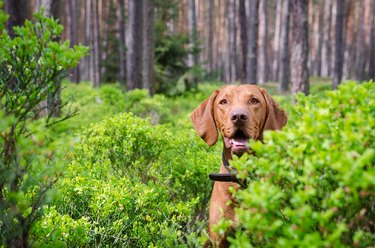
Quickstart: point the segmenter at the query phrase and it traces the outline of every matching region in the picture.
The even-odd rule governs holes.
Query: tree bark
[[[30,18],[31,14],[30,11],[29,0],[5,0],[4,3],[4,8],[5,12],[9,14],[9,17],[5,25],[7,30],[10,37],[14,38],[14,34],[13,27],[18,26],[22,26],[27,18]]]
[[[227,47],[227,53],[228,55],[225,66],[226,66],[225,73],[224,77],[225,83],[231,83],[235,81],[236,79],[236,24],[235,20],[236,6],[235,0],[229,0],[228,3],[227,27],[227,41],[226,39]]]
[[[246,75],[247,55],[247,26],[246,7],[245,0],[239,0],[239,15],[240,33],[241,53],[242,54],[241,65],[241,82],[246,82]]]
[[[315,61],[314,62],[315,68],[314,73],[315,71],[316,76],[321,76],[322,53],[322,46],[323,26],[323,13],[324,15],[323,6],[325,6],[321,3],[318,3],[316,9],[316,10],[318,13],[317,27],[317,32],[315,37],[316,41],[317,48],[316,49]]]
[[[95,16],[95,1],[97,0],[93,0],[88,4],[90,5],[89,7],[90,11],[88,12],[89,14],[89,27],[90,33],[88,37],[90,37],[90,64],[89,68],[90,72],[90,80],[92,83],[93,87],[96,87],[95,78],[95,57],[97,52],[96,50],[96,46],[94,45],[95,35],[95,30],[94,32],[95,26],[95,20],[94,22]]]
[[[267,35],[267,1],[265,0],[261,0],[260,5],[261,14],[260,19],[260,28],[259,32],[260,36],[260,43],[259,60],[259,82],[260,84],[264,84],[268,79],[269,70],[268,69],[268,63],[267,44],[267,40],[268,42]]]
[[[280,57],[279,78],[280,82],[279,87],[279,91],[284,92],[288,91],[289,84],[290,78],[289,80],[290,75],[289,56],[289,30],[290,8],[290,0],[284,0],[283,13],[283,21],[281,33],[281,40]]]
[[[153,0],[144,0],[143,13],[144,17],[143,24],[143,64],[143,88],[148,89],[150,94],[153,95],[154,93],[154,11]]]
[[[128,38],[127,53],[127,74],[128,72],[127,81],[127,86],[128,90],[130,90],[138,88],[142,88],[142,32],[142,10],[143,6],[142,1],[138,0],[129,0],[128,21],[128,30],[129,30],[127,38]]]
[[[308,45],[309,49],[308,61],[309,75],[313,74],[313,61],[314,55],[316,48],[314,45],[313,41],[314,37],[313,35],[309,35]],[[314,20],[316,17],[314,13],[313,2],[313,0],[308,0],[308,32],[311,33],[313,32],[314,26]]]
[[[84,23],[85,30],[84,43],[86,46],[90,46],[91,44],[91,3],[87,1],[84,3],[85,9],[85,25]],[[91,67],[92,69],[91,60],[91,56],[92,51],[90,47],[90,52],[89,56],[86,56],[85,59],[85,70],[86,76],[85,80],[90,81],[91,79]]]
[[[345,27],[344,31],[345,35],[344,50],[344,58],[343,75],[343,79],[349,79],[352,73],[352,68],[354,64],[353,61],[353,50],[355,50],[352,43],[353,43],[353,38],[355,35],[353,28],[354,30],[354,5],[355,7],[354,1],[349,1],[346,7]]]
[[[323,76],[327,77],[331,75],[331,41],[330,37],[331,33],[332,8],[332,0],[326,0],[325,2],[324,13],[325,11],[324,24],[323,40],[322,49],[322,68],[321,72]]]
[[[371,23],[370,36],[370,52],[369,71],[369,79],[372,79],[375,83],[375,15],[373,14],[371,16],[372,21],[369,23]],[[372,1],[371,8],[373,13],[375,13],[375,1]]]
[[[333,83],[333,88],[336,89],[340,83],[342,78],[343,66],[343,37],[344,15],[344,1],[340,0],[336,0],[336,15],[335,36],[335,51],[334,62]]]
[[[92,0],[90,3],[90,17],[89,15],[90,22],[89,20],[90,28],[90,38],[91,36],[90,42],[91,46],[90,55],[90,79],[93,85],[93,87],[99,87],[100,78],[99,55],[100,51],[99,50],[99,41],[100,37],[99,32],[99,27],[98,20],[99,22],[98,13],[98,0]]]
[[[280,38],[281,26],[282,6],[282,0],[277,0],[276,15],[275,26],[275,30],[273,44],[273,63],[272,67],[273,73],[273,78],[275,81],[279,81],[279,71],[280,57],[279,53],[280,47]]]
[[[61,81],[54,81],[54,83],[56,87],[56,93],[47,97],[47,99],[41,102],[40,105],[41,110],[37,117],[40,117],[48,116],[59,117],[61,114],[61,107],[62,103],[61,94]],[[43,0],[45,1],[41,1],[34,7],[36,7],[36,11],[40,11],[41,8],[44,8],[44,15],[51,17],[51,16],[55,19],[59,19],[61,18],[59,10],[60,8],[60,0]],[[61,40],[60,39],[59,37],[57,41]]]
[[[358,29],[357,40],[357,48],[356,65],[355,76],[358,81],[363,81],[365,77],[365,67],[366,57],[365,30],[365,17],[364,19],[365,13],[365,0],[362,0],[359,5],[360,6],[359,13]]]
[[[60,12],[61,4],[61,0],[52,0],[50,6],[50,12],[51,16],[52,16],[56,19],[61,19],[62,15],[61,10]]]
[[[61,109],[62,109],[61,88],[61,81],[57,81],[55,82],[56,86],[57,90],[56,89],[56,94],[48,99],[49,103],[49,112],[55,117],[60,117],[62,113]],[[60,19],[61,17],[60,9],[61,5],[61,0],[51,0],[49,8],[50,10],[50,15],[54,17],[56,19]],[[79,70],[78,66],[74,68],[76,69],[79,74]]]
[[[247,58],[247,75],[246,82],[252,84],[256,84],[257,82],[257,64],[258,30],[258,18],[259,4],[259,0],[249,0],[249,4],[248,9],[249,7],[248,22],[248,35]]]
[[[197,29],[196,8],[195,0],[188,0],[188,20],[189,42],[189,51],[190,49],[188,56],[188,68],[192,68],[197,65],[197,34],[198,36]],[[196,88],[197,84],[197,79],[193,76],[188,81],[187,80],[185,86],[186,84],[187,89],[194,88]]]
[[[189,40],[189,48],[190,50],[188,56],[188,65],[190,68],[195,66],[196,64],[196,54],[194,50],[196,49],[197,43],[196,45],[197,33],[196,15],[196,11],[195,0],[188,0],[188,20]]]
[[[119,81],[120,85],[124,88],[126,88],[126,81],[125,83],[126,77],[126,35],[125,14],[125,0],[119,0],[119,7],[118,12],[119,19],[118,17],[119,23]]]
[[[95,12],[95,20],[94,18],[95,23],[94,27],[95,33],[94,37],[95,37],[94,41],[94,45],[96,50],[95,60],[94,67],[94,73],[95,77],[94,84],[95,87],[99,87],[101,79],[101,66],[100,62],[101,48],[100,43],[101,39],[100,32],[100,23],[101,17],[100,19],[99,13],[101,13],[101,9],[99,7],[100,0],[96,0],[95,7],[93,11]]]
[[[308,95],[309,91],[308,65],[308,0],[294,0],[292,8],[293,18],[292,43],[291,68],[292,94],[294,95],[298,92],[302,92]]]
[[[72,47],[77,44],[78,44],[77,33],[77,27],[76,10],[75,6],[76,6],[75,0],[67,0],[67,19],[69,28],[70,40],[70,46]],[[78,66],[72,69],[71,70],[71,80],[76,83],[79,83],[80,79],[79,71],[79,67]]]
[[[100,81],[108,82],[112,80],[110,80],[110,75],[107,74],[109,67],[108,65],[111,63],[112,57],[108,58],[108,55],[111,43],[110,39],[111,33],[110,35],[111,30],[110,30],[113,26],[113,24],[109,26],[109,22],[113,21],[113,13],[110,17],[107,13],[112,4],[114,0],[102,1],[98,0],[98,18],[97,29],[98,27],[100,37],[99,42],[99,47],[98,51],[99,51],[98,55],[100,72]]]
[[[208,15],[208,27],[207,48],[205,48],[209,50],[207,51],[208,65],[208,69],[209,73],[212,73],[214,68],[213,57],[213,50],[214,42],[213,44],[214,36],[214,0],[208,0],[208,11],[207,9]]]

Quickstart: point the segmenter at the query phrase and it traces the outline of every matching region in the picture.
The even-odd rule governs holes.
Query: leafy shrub
[[[195,134],[193,130],[181,131],[176,135],[163,125],[150,126],[149,120],[140,119],[131,114],[127,113],[104,119],[101,123],[93,125],[79,136],[71,163],[67,168],[64,178],[58,182],[57,188],[62,197],[51,205],[42,219],[33,230],[37,243],[50,229],[51,233],[45,239],[45,245],[52,246],[62,244],[69,246],[116,246],[143,247],[147,246],[168,247],[176,247],[186,244],[198,246],[197,240],[204,228],[201,222],[205,217],[205,213],[211,190],[211,182],[206,178],[209,171],[215,170],[220,162],[220,151],[209,149]],[[69,231],[62,225],[78,226],[82,232],[81,238],[69,235]],[[55,236],[54,231],[66,234]]]
[[[92,88],[89,83],[73,84],[66,84],[66,88],[63,93],[63,98],[72,102],[72,107],[77,109],[79,111],[79,115],[70,123],[65,123],[66,130],[71,130],[87,126],[87,124],[99,121],[106,117],[112,116],[122,112],[131,112],[138,116],[151,119],[152,124],[164,123],[170,120],[170,108],[167,104],[168,102],[164,96],[157,94],[151,97],[146,89],[137,89],[125,92],[117,85],[103,85],[98,89]]]
[[[52,207],[48,207],[44,209],[44,217],[42,221],[39,221],[35,224],[31,234],[35,237],[37,237],[40,239],[35,239],[33,245],[35,247],[63,247],[67,246],[70,247],[74,246],[79,247],[84,247],[89,238],[89,234],[85,231],[90,228],[90,223],[85,217],[74,219],[67,215],[63,215],[58,212],[54,206]]]
[[[236,210],[239,221],[235,225],[235,239],[231,239],[232,247],[253,247],[369,247],[375,243],[375,100],[375,86],[373,82],[360,85],[351,83],[340,86],[339,91],[327,91],[324,98],[298,96],[298,105],[293,107],[288,126],[281,132],[266,132],[264,144],[252,141],[251,146],[257,157],[245,156],[232,162],[240,172],[239,176],[249,181],[249,187],[235,193],[239,206]],[[224,221],[218,229],[225,229],[230,223]]]
[[[30,246],[29,233],[32,226],[40,217],[42,212],[42,206],[52,198],[50,189],[58,178],[61,162],[56,162],[53,149],[41,153],[40,145],[45,141],[37,138],[38,134],[30,134],[30,127],[35,119],[45,116],[42,123],[47,126],[51,126],[56,120],[52,117],[59,116],[62,106],[59,93],[61,90],[60,81],[66,74],[67,70],[76,66],[80,58],[86,54],[88,49],[82,46],[69,47],[69,42],[61,42],[59,38],[62,32],[63,28],[57,21],[46,17],[41,13],[35,13],[33,22],[26,20],[24,25],[14,28],[15,38],[10,37],[4,29],[4,24],[0,23],[0,115],[2,120],[0,124],[0,245],[10,247],[26,247]],[[0,10],[0,21],[5,22],[7,16]],[[59,121],[69,118],[71,113],[66,113]],[[3,4],[0,0],[0,8]]]

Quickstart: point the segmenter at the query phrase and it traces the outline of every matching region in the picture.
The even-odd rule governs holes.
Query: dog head
[[[222,136],[224,143],[224,148],[232,154],[239,155],[249,151],[247,144],[249,139],[262,140],[264,130],[279,130],[287,123],[287,116],[285,112],[279,108],[278,104],[273,99],[265,90],[255,85],[244,84],[239,86],[233,85],[228,85],[224,86],[212,93],[210,97],[200,104],[192,113],[191,118],[195,129],[200,137],[210,146],[214,145],[218,139],[218,129]]]

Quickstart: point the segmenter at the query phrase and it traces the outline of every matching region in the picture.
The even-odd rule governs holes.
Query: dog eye
[[[259,100],[255,98],[253,98],[250,100],[250,104],[258,104],[259,102]]]
[[[226,105],[228,103],[226,99],[222,99],[219,103],[222,105]]]

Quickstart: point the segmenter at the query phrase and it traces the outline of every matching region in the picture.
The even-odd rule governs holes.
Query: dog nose
[[[240,124],[246,122],[248,119],[248,113],[245,111],[241,109],[236,109],[238,110],[233,110],[231,113],[231,120],[233,124]]]

